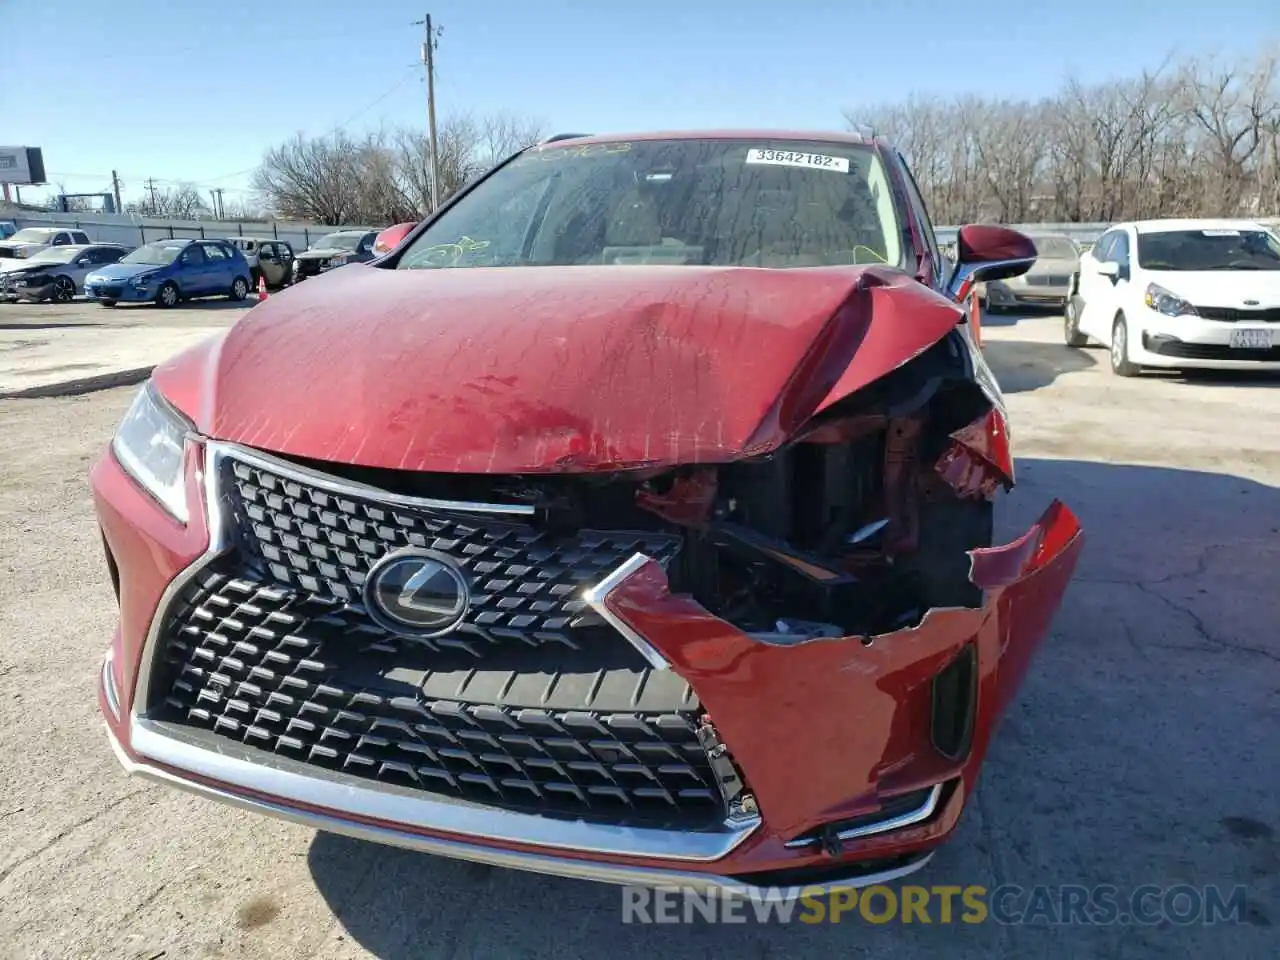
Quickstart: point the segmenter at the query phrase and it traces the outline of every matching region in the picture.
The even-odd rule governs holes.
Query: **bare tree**
[[[431,212],[429,137],[415,129],[370,133],[359,141],[340,131],[318,139],[298,136],[268,151],[251,182],[263,206],[284,217],[314,220],[326,224],[379,224],[415,220]],[[438,125],[441,198],[445,199],[498,162],[541,138],[542,124],[511,115],[503,114],[477,119],[466,114],[448,118]]]
[[[210,210],[199,188],[190,183],[183,183],[176,186],[146,194],[142,200],[125,203],[126,211],[145,216],[189,220],[198,219]]]
[[[845,112],[849,128],[888,137],[906,152],[935,219],[938,223],[1065,221],[1108,221],[1136,217],[1280,214],[1280,55],[1264,52],[1247,65],[1206,60],[1162,65],[1133,77],[1088,86],[1070,80],[1056,96],[1042,102],[996,101],[969,96],[947,100],[912,96],[901,102]]]

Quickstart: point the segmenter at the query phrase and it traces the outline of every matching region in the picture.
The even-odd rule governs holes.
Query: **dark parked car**
[[[293,278],[295,282],[311,277],[333,268],[349,264],[366,262],[374,258],[373,246],[377,235],[377,231],[353,230],[331,233],[295,257],[293,264]]]
[[[265,301],[227,332],[155,368],[91,476],[121,621],[101,670],[100,703],[116,753],[129,770],[212,798],[329,831],[505,867],[647,886],[856,885],[891,881],[921,867],[957,825],[995,730],[1062,598],[1083,546],[1077,519],[1056,500],[1020,539],[993,543],[993,500],[1015,480],[1004,399],[958,304],[978,280],[1017,276],[1035,261],[1025,236],[992,225],[960,228],[955,267],[944,266],[922,199],[898,150],[848,135],[751,133],[597,137],[539,145],[496,167],[393,253]]]

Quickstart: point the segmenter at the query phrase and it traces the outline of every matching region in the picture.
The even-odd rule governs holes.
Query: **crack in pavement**
[[[150,787],[143,787],[125,794],[108,803],[91,815],[63,828],[45,843],[36,849],[22,856],[17,860],[0,871],[0,884],[4,883],[16,871],[24,865],[41,856],[65,838],[81,828],[97,820],[117,807],[129,800],[149,792]]]
[[[1141,586],[1142,585],[1158,585],[1205,575],[1208,571],[1210,554],[1215,550],[1228,548],[1241,549],[1241,544],[1224,544],[1216,543],[1204,545],[1196,557],[1195,566],[1192,570],[1174,572],[1161,577],[1151,579],[1138,577],[1124,578],[1091,577],[1076,575],[1072,577],[1072,582],[1096,584]]]
[[[1234,652],[1251,654],[1280,663],[1280,654],[1269,650],[1240,643],[1232,643],[1216,636],[1210,632],[1203,619],[1187,605],[1178,602],[1151,589],[1150,585],[1138,582],[1131,584],[1142,593],[1159,601],[1171,609],[1187,617],[1198,635],[1216,652]],[[1156,646],[1161,644],[1150,644]]]

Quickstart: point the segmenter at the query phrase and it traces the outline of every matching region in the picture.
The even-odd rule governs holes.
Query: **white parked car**
[[[1280,238],[1256,222],[1236,220],[1155,220],[1113,225],[1081,259],[1076,292],[1064,310],[1064,337],[1069,346],[1082,347],[1091,339],[1110,347],[1112,371],[1121,376],[1134,376],[1144,368],[1280,370]]]
[[[87,245],[91,242],[84,231],[75,229],[28,227],[20,230],[0,243],[0,259],[21,259],[28,258],[44,250],[54,246]]]

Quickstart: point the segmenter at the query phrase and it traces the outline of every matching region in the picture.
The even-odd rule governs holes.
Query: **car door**
[[[90,247],[82,252],[68,267],[66,272],[76,285],[77,292],[83,292],[83,284],[86,276],[98,267],[115,262],[123,255],[123,251],[113,252],[111,248],[99,247]]]
[[[1101,272],[1101,265],[1109,261],[1110,254],[1120,231],[1108,231],[1102,235],[1092,248],[1081,255],[1079,273],[1078,294],[1083,302],[1079,316],[1078,324],[1080,332],[1109,343],[1110,331],[1110,320],[1114,315],[1113,287],[1109,278]]]
[[[1117,272],[1115,277],[1102,277],[1103,281],[1109,283],[1112,308],[1111,313],[1103,319],[1106,325],[1107,338],[1106,342],[1110,343],[1110,331],[1116,312],[1128,311],[1131,315],[1134,309],[1132,243],[1127,229],[1122,229],[1117,232],[1117,237],[1109,252],[1109,262],[1116,264]]]
[[[259,269],[266,282],[270,286],[280,285],[283,281],[284,273],[278,246],[273,242],[263,242],[259,248]]]
[[[235,262],[230,247],[214,242],[200,243],[206,259],[205,279],[206,283],[205,293],[221,293],[229,291],[235,276]]]
[[[193,243],[188,245],[178,257],[175,279],[183,296],[199,296],[209,291],[208,265],[201,244]]]

